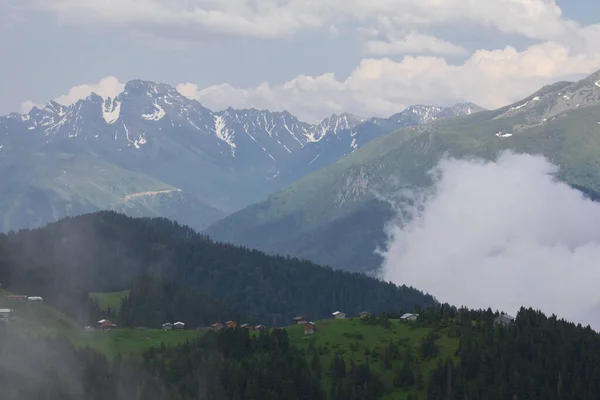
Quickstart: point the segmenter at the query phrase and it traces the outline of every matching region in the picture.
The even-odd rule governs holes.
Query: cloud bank
[[[478,51],[462,63],[452,64],[441,57],[431,56],[406,56],[401,60],[366,58],[345,78],[340,78],[331,73],[315,76],[301,75],[280,84],[264,82],[254,87],[245,88],[235,87],[227,83],[203,87],[191,82],[176,83],[177,90],[185,96],[199,101],[208,108],[219,110],[229,107],[268,109],[272,111],[288,111],[304,121],[314,123],[334,114],[347,112],[364,117],[388,117],[414,104],[449,106],[461,102],[472,102],[489,109],[495,109],[520,100],[548,84],[563,80],[571,80],[584,77],[600,68],[600,52],[579,53],[559,44],[549,42],[532,46],[522,51],[509,46],[503,49]],[[63,104],[70,104],[89,95],[93,91],[103,96],[113,97],[123,90],[124,84],[112,75],[94,83],[77,85],[55,100]],[[600,35],[600,29],[589,30],[588,36]],[[35,102],[28,100],[22,109],[29,107]]]
[[[84,99],[94,93],[104,98],[114,98],[120,94],[124,89],[125,84],[121,82],[114,76],[110,76],[100,79],[100,82],[89,84],[80,84],[69,89],[67,93],[54,98],[55,101],[63,105],[71,105],[75,103],[79,100]],[[27,100],[21,104],[21,113],[27,113],[34,107],[43,108],[44,106],[31,100]]]
[[[548,84],[561,80],[571,80],[595,72],[600,66],[600,52],[578,53],[560,44],[550,42],[531,46],[521,52],[510,46],[495,50],[478,50],[462,63],[453,64],[441,57],[429,56],[406,56],[401,60],[366,58],[345,78],[341,79],[330,73],[314,76],[302,75],[281,84],[263,83],[255,87],[241,88],[226,84],[216,85],[203,88],[186,83],[184,95],[197,100],[211,108],[221,109],[230,106],[237,108],[264,108],[272,110],[287,110],[308,122],[315,122],[333,113],[348,112],[364,117],[388,117],[413,104],[427,104],[447,106],[460,102],[470,101],[486,108],[493,109],[518,101]]]
[[[309,31],[320,32],[325,40],[332,32],[354,42],[362,58],[349,74],[340,77],[327,69],[316,75],[291,75],[284,81],[254,81],[252,85],[234,86],[225,81],[201,88],[192,82],[174,82],[185,96],[198,100],[211,109],[238,108],[253,108],[290,111],[304,121],[314,123],[334,113],[348,112],[364,117],[388,117],[413,104],[449,105],[470,101],[487,108],[496,108],[518,101],[547,84],[581,77],[600,68],[600,24],[586,25],[566,18],[554,0],[372,0],[333,0],[308,2],[304,0],[179,0],[175,1],[143,0],[24,0],[19,7],[45,11],[62,23],[109,29],[121,29],[132,34],[178,44],[207,40],[217,35],[249,37],[272,41],[293,37]],[[470,40],[435,36],[465,26],[476,36],[487,30],[493,31],[512,45],[476,49]],[[70,100],[88,93],[92,84],[72,88],[64,98]]]
[[[515,314],[521,306],[531,307],[600,329],[600,209],[600,205],[587,199],[580,193],[554,178],[557,168],[541,156],[523,155],[504,152],[493,162],[444,159],[433,172],[437,181],[431,193],[425,194],[409,212],[413,215],[406,224],[391,223],[382,272],[384,279],[413,286],[433,294],[441,301],[460,306],[498,309]]]
[[[294,0],[180,0],[174,1],[152,0],[23,0],[24,4],[54,13],[61,22],[86,25],[95,24],[107,24],[173,36],[199,37],[198,33],[203,31],[234,35],[252,36],[269,39],[273,39],[305,31],[345,24],[355,28],[356,24],[385,32],[442,25],[450,23],[465,22],[494,28],[503,33],[520,35],[529,38],[547,40],[564,37],[578,28],[578,23],[563,18],[562,11],[554,0],[481,0],[475,1],[453,0],[374,0],[366,2],[362,0],[338,0],[316,1]]]

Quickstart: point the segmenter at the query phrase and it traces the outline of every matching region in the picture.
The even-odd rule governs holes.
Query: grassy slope
[[[119,354],[126,355],[132,353],[139,354],[151,347],[158,347],[163,343],[168,347],[183,343],[187,339],[191,340],[204,334],[204,331],[191,330],[175,331],[164,331],[160,329],[119,329],[112,331],[91,331],[87,332],[81,331],[77,333],[76,337],[70,338],[74,344],[82,347],[88,346],[97,350],[105,354],[111,359]]]
[[[402,341],[405,348],[410,347],[415,355],[418,354],[418,347],[421,339],[432,331],[427,328],[416,328],[413,324],[396,320],[391,320],[392,326],[389,330],[379,325],[366,325],[357,318],[350,318],[343,320],[334,320],[316,321],[317,329],[314,335],[304,335],[303,326],[289,326],[287,330],[292,343],[308,351],[311,346],[318,348],[322,346],[328,347],[331,351],[320,356],[323,374],[322,382],[326,390],[329,390],[329,368],[333,354],[337,351],[345,359],[347,367],[352,359],[357,362],[368,360],[371,370],[376,373],[381,375],[387,387],[393,387],[393,369],[387,371],[382,369],[378,352],[386,348],[391,340],[395,342]],[[421,362],[421,372],[426,380],[429,375],[429,370],[435,367],[439,358],[453,357],[458,347],[458,338],[449,338],[445,332],[441,332],[440,338],[435,342],[440,350],[438,357]],[[399,395],[405,396],[410,393],[417,394],[424,394],[414,387],[409,390],[396,389],[384,399],[397,399]],[[362,334],[363,339],[357,339],[356,334]],[[394,361],[393,366],[398,365],[402,361]],[[309,363],[312,357],[309,353],[307,356]],[[369,356],[365,356],[365,350],[368,350]]]
[[[427,173],[445,155],[461,158],[477,157],[492,160],[500,151],[508,149],[535,154],[542,154],[561,167],[559,176],[568,183],[598,191],[600,187],[600,125],[598,121],[599,105],[572,110],[558,118],[547,122],[543,125],[527,129],[507,138],[497,138],[494,133],[508,130],[525,122],[522,115],[498,119],[494,118],[500,111],[486,111],[469,116],[440,121],[415,128],[402,129],[377,139],[334,164],[308,176],[261,202],[234,214],[211,226],[206,232],[218,240],[229,241],[274,252],[283,252],[322,261],[328,258],[334,260],[360,258],[361,254],[344,255],[345,250],[326,255],[321,251],[315,255],[310,243],[323,243],[323,249],[331,249],[330,237],[337,237],[335,226],[351,225],[353,231],[361,231],[362,225],[344,223],[345,218],[355,220],[357,215],[367,216],[375,197],[371,190],[383,193],[393,193],[401,187],[422,187],[430,184],[431,178]],[[344,235],[360,238],[344,242],[350,248],[357,248],[365,237],[345,230]],[[344,268],[343,262],[333,266]],[[355,265],[351,269],[362,269]]]
[[[120,292],[98,293],[89,293],[90,297],[98,300],[99,306],[101,310],[107,310],[109,307],[113,310],[118,310],[121,305],[122,300],[130,294],[130,290],[125,290]]]
[[[175,345],[204,334],[204,331],[191,330],[177,331],[164,331],[160,329],[119,329],[112,331],[85,331],[72,319],[60,312],[42,303],[14,302],[0,298],[0,308],[13,308],[15,315],[14,320],[9,323],[9,329],[15,329],[21,334],[32,335],[38,337],[64,335],[76,345],[83,347],[88,346],[104,353],[111,359],[120,353],[126,355],[132,352],[138,354],[151,347],[158,347],[162,341],[168,346]],[[118,298],[115,292],[101,295],[103,301],[114,301]]]
[[[380,375],[388,388],[393,386],[393,370],[382,370],[379,355],[375,354],[386,348],[391,340],[397,343],[401,341],[403,347],[410,346],[414,354],[418,354],[419,341],[432,330],[427,328],[417,328],[410,324],[391,319],[392,326],[389,330],[379,325],[365,325],[357,317],[343,320],[329,320],[317,321],[317,331],[313,336],[305,335],[302,326],[291,326],[287,328],[291,343],[307,351],[307,360],[311,361],[310,347],[319,348],[325,347],[329,350],[320,356],[323,374],[322,384],[328,391],[330,383],[328,373],[331,360],[336,351],[344,358],[348,365],[352,359],[356,361],[368,360],[372,371]],[[167,346],[172,346],[203,335],[205,331],[190,330],[180,331],[165,331],[158,329],[119,329],[111,331],[85,331],[67,316],[42,303],[10,302],[1,298],[0,308],[15,308],[15,318],[9,325],[10,329],[17,329],[20,333],[41,337],[61,334],[70,339],[77,346],[88,346],[102,352],[112,359],[119,354],[126,355],[131,353],[138,354],[151,347],[158,347],[163,343]],[[458,339],[449,337],[443,331],[436,343],[441,350],[438,357],[421,363],[421,372],[426,380],[430,369],[436,365],[438,358],[452,357],[458,346]],[[106,305],[113,303],[126,292],[95,294]],[[409,393],[421,393],[414,387],[410,390],[395,390],[384,399],[396,399],[398,395],[405,396]],[[393,367],[401,362],[395,360]],[[363,338],[357,338],[356,334],[361,334]],[[370,356],[364,355],[367,349]]]

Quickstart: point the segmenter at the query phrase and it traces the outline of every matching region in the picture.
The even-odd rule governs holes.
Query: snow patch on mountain
[[[513,136],[513,134],[512,133],[508,133],[498,132],[494,135],[501,138],[505,138]]]
[[[214,127],[216,135],[219,139],[223,141],[229,145],[231,149],[232,156],[235,157],[236,144],[234,140],[235,139],[234,132],[229,130],[226,125],[224,117],[220,115],[214,115]]]
[[[131,143],[133,143],[131,139],[130,140],[129,130],[124,122],[123,121],[122,125],[124,129],[126,136],[126,140]],[[117,140],[117,136],[115,133],[115,140]]]
[[[528,105],[529,103],[529,101],[527,101],[522,104],[515,106],[511,107],[510,110],[514,110],[512,111],[518,110]]]
[[[136,149],[140,149],[142,145],[146,144],[147,142],[145,135],[145,133],[143,133],[139,135],[137,139],[134,140],[133,144]]]
[[[46,105],[44,109],[45,112],[57,114],[60,117],[64,117],[67,112],[68,108],[65,106],[60,104],[55,101],[52,101]]]
[[[319,142],[327,135],[331,134],[336,135],[340,132],[353,128],[365,120],[350,114],[345,113],[340,115],[335,114],[325,119],[318,124],[312,127],[306,135],[307,142]]]
[[[110,98],[105,99],[103,105],[102,112],[103,118],[108,125],[115,123],[118,119],[120,115],[121,102],[116,99]]]
[[[429,122],[437,119],[437,115],[442,111],[441,107],[429,106],[418,105],[412,106],[406,110],[411,113],[415,116],[423,123]]]
[[[158,121],[162,119],[166,114],[165,110],[156,102],[155,101],[153,105],[155,109],[153,113],[149,114],[142,114],[142,118],[149,121]]]

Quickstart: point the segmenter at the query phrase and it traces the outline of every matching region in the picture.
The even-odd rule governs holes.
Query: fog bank
[[[383,277],[396,283],[410,285],[435,295],[440,301],[459,306],[499,309],[514,315],[520,306],[528,306],[600,329],[600,204],[584,198],[583,194],[556,180],[553,175],[559,169],[542,157],[504,152],[493,162],[444,159],[433,172],[436,182],[431,193],[411,193],[410,205],[405,201],[399,203],[399,218],[390,224],[382,271]]]

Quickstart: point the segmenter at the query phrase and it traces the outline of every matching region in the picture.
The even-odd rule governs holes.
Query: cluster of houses
[[[181,330],[185,329],[185,323],[179,321],[174,323],[167,322],[163,324],[162,325],[162,329],[166,331],[169,330]]]
[[[316,329],[316,325],[314,322],[310,321],[305,317],[301,316],[298,316],[293,319],[292,324],[295,325],[304,325],[304,333],[310,335],[314,334]],[[332,313],[333,319],[346,319],[346,313],[341,311],[336,311]],[[363,319],[372,315],[366,311],[359,312],[359,318]]]
[[[316,324],[303,316],[298,316],[292,319],[292,325],[303,325],[305,334],[311,335],[315,333],[316,329]],[[218,331],[227,328],[233,329],[238,327],[237,322],[231,320],[224,323],[217,322],[212,324],[209,329],[213,331]],[[514,323],[515,318],[505,313],[494,319],[494,324],[499,325],[508,326]],[[166,331],[171,330],[181,330],[185,329],[185,323],[179,321],[174,323],[167,322],[162,325],[162,329]],[[111,320],[103,319],[97,322],[99,330],[110,330],[118,328]],[[264,325],[258,325],[254,326],[250,324],[245,323],[238,326],[243,329],[254,330],[261,331],[269,328]],[[400,318],[401,321],[414,321],[418,319],[419,314],[411,313],[405,313]],[[13,310],[9,309],[0,309],[0,321],[8,320],[12,314]],[[332,314],[333,319],[346,319],[346,312],[337,311]],[[363,319],[372,315],[368,312],[364,311],[359,313],[359,318]],[[93,327],[86,327],[86,330],[91,330]]]

